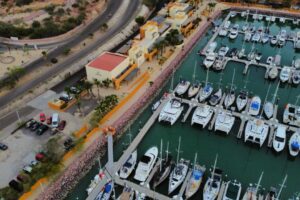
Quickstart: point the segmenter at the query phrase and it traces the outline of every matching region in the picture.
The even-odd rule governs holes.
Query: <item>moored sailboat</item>
[[[252,186],[252,184],[250,184],[250,185],[247,189],[242,199],[243,200],[259,200],[263,199],[263,197],[260,193],[259,195],[259,189],[263,174],[265,173],[263,171],[260,176],[257,185],[256,183],[256,187]]]

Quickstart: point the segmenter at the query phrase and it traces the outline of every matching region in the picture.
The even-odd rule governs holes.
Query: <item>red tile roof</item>
[[[111,71],[115,68],[128,57],[118,54],[111,53],[109,52],[105,52],[99,56],[94,60],[89,63],[88,66],[91,67],[107,71]]]

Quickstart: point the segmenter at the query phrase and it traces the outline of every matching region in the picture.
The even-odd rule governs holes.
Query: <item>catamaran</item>
[[[217,113],[217,116],[214,129],[216,130],[214,131],[218,131],[225,132],[227,135],[230,132],[233,126],[235,121],[235,117],[229,112],[225,111],[219,111],[221,112]]]
[[[269,126],[259,119],[253,119],[255,120],[251,120],[247,121],[245,132],[245,139],[244,137],[245,142],[250,141],[250,142],[258,144],[259,144],[261,148],[266,139],[268,134],[269,128]]]
[[[217,197],[220,191],[222,181],[222,177],[223,171],[220,169],[216,168],[218,156],[217,154],[214,165],[213,170],[210,176],[206,182],[203,191],[203,200],[215,200]]]
[[[179,141],[177,155],[177,159],[175,167],[171,173],[169,181],[168,194],[172,193],[172,192],[182,184],[187,174],[189,167],[189,161],[182,159],[179,160],[180,146],[181,142],[181,138],[180,136]]]
[[[259,96],[256,96],[252,97],[250,104],[250,106],[248,112],[249,114],[254,116],[258,115],[260,110],[261,104],[261,100]]]
[[[274,134],[273,141],[273,147],[276,152],[280,152],[283,151],[284,148],[286,143],[286,127],[281,125],[279,125],[276,129]]]
[[[181,79],[179,83],[175,89],[175,93],[178,95],[182,95],[186,93],[190,85],[190,82],[186,80],[182,79]]]
[[[198,191],[202,181],[204,174],[206,170],[205,166],[202,166],[196,163],[197,161],[197,152],[195,155],[195,159],[194,161],[192,174],[186,188],[185,193],[185,199],[189,199],[192,196]]]
[[[141,182],[145,182],[155,164],[158,154],[158,148],[154,146],[147,150],[147,151],[142,157],[139,163],[138,162],[137,170],[136,168],[134,179]]]
[[[281,70],[280,75],[280,79],[282,83],[283,81],[283,83],[288,81],[290,77],[291,73],[291,68],[287,66],[284,66]]]
[[[213,113],[213,108],[211,106],[207,105],[200,105],[202,106],[198,106],[194,112],[192,118],[191,125],[195,124],[199,124],[200,125],[204,128],[205,128],[207,124],[208,124],[212,117]]]
[[[164,160],[162,154],[162,140],[161,142],[161,148],[160,157],[161,157],[159,169],[155,174],[154,176],[153,187],[155,188],[163,182],[169,175],[171,171],[172,160],[172,156],[168,154],[171,153],[168,151],[169,147],[169,141],[167,144],[166,156]]]
[[[298,131],[296,131],[291,137],[289,141],[289,151],[290,155],[294,157],[298,155],[299,154],[300,146],[300,132]]]
[[[263,174],[265,173],[263,172],[262,172],[259,179],[257,185],[256,183],[256,187],[252,186],[252,184],[247,188],[246,192],[243,197],[242,200],[261,200],[263,199],[263,195],[259,194],[259,189]]]
[[[175,123],[180,116],[183,110],[183,107],[180,101],[176,99],[170,99],[164,107],[160,113],[158,120],[160,122],[162,121],[170,123],[172,126]]]
[[[240,183],[235,180],[233,181],[228,181],[226,184],[225,190],[223,196],[222,200],[239,200],[241,195],[242,186],[241,183]]]

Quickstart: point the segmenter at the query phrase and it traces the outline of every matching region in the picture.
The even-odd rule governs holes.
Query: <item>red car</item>
[[[44,113],[40,113],[40,121],[43,122],[46,120],[46,117]]]
[[[51,125],[52,121],[52,116],[49,116],[47,119],[47,124],[50,125]]]
[[[66,121],[64,120],[62,120],[59,125],[58,129],[61,131],[64,130],[64,129],[66,125]]]

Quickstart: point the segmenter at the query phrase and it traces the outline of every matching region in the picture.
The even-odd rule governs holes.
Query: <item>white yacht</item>
[[[197,155],[196,153],[192,174],[189,181],[188,182],[185,192],[185,199],[189,199],[192,196],[199,190],[204,174],[206,170],[205,166],[201,166],[197,164],[196,165]]]
[[[270,41],[272,45],[274,45],[278,43],[278,36],[274,35],[273,37],[272,35],[271,41]]]
[[[234,103],[236,96],[235,97],[235,92],[234,90],[230,90],[226,95],[224,101],[224,105],[227,109],[228,108]]]
[[[253,119],[255,120],[251,120],[247,121],[245,132],[245,142],[249,141],[253,143],[259,144],[260,146],[261,147],[266,139],[268,134],[269,128],[269,126],[259,119]]]
[[[280,79],[283,83],[288,81],[290,77],[291,72],[291,68],[287,66],[284,66],[281,70],[280,75]]]
[[[218,104],[222,97],[222,89],[220,88],[212,95],[211,96],[209,101],[210,105],[214,106]]]
[[[293,134],[290,139],[289,142],[289,151],[290,155],[294,157],[298,155],[299,154],[300,146],[300,135],[299,131],[294,133]]]
[[[229,48],[228,46],[223,46],[219,49],[218,54],[218,55],[223,57],[226,56],[227,52],[228,54]]]
[[[146,198],[146,194],[142,193],[141,193],[138,191],[136,191],[135,194],[136,197],[135,200],[145,200]]]
[[[290,125],[300,127],[300,106],[297,105],[287,104],[284,111],[283,116],[283,122]]]
[[[217,57],[212,67],[214,70],[219,71],[223,69],[225,62],[225,57],[223,56],[217,56]]]
[[[255,96],[253,97],[252,97],[249,108],[248,112],[249,114],[254,116],[258,115],[260,110],[261,104],[261,98],[259,96]]]
[[[280,152],[283,151],[284,148],[286,143],[286,127],[281,125],[279,125],[276,129],[274,134],[273,141],[273,147],[276,152]]]
[[[206,54],[209,54],[214,52],[217,47],[217,42],[213,42],[209,44],[206,50]]]
[[[276,66],[272,66],[268,73],[268,77],[271,79],[274,79],[278,76],[279,72],[277,67]]]
[[[255,20],[258,18],[258,14],[256,13],[254,13],[252,17],[254,21]]]
[[[104,186],[104,187],[100,193],[98,195],[95,200],[109,200],[113,190],[114,186],[114,182],[110,181]]]
[[[237,12],[236,11],[232,11],[230,14],[231,19],[232,18],[236,16],[237,14]]]
[[[237,97],[236,102],[237,107],[238,111],[242,111],[246,106],[248,101],[248,92],[244,91],[241,91]]]
[[[276,21],[276,17],[274,15],[271,17],[271,21],[274,22]]]
[[[225,132],[227,135],[230,132],[233,126],[235,121],[235,117],[229,112],[225,111],[219,111],[221,112],[217,113],[216,112],[217,116],[214,129],[216,130],[214,131],[218,131]]]
[[[158,154],[158,148],[154,146],[147,150],[147,151],[142,157],[138,164],[137,169],[136,168],[134,179],[141,182],[145,182],[155,164]]]
[[[268,101],[269,102],[266,102],[263,106],[263,110],[265,115],[267,119],[269,119],[273,116],[274,110],[274,105],[273,103]]]
[[[259,14],[258,17],[259,20],[262,20],[263,19],[263,15],[261,14]]]
[[[228,32],[228,29],[224,27],[221,27],[221,28],[218,35],[222,37],[223,37],[227,36]]]
[[[180,160],[176,165],[172,172],[171,173],[169,183],[168,191],[169,195],[171,193],[182,184],[187,174],[189,166],[189,161],[183,160],[185,159],[180,159]]]
[[[160,122],[162,121],[170,123],[172,126],[175,123],[180,116],[183,110],[183,106],[182,106],[181,102],[178,101],[180,100],[172,99],[168,101],[160,113],[158,120]]]
[[[209,68],[213,65],[216,59],[217,55],[216,53],[211,53],[207,54],[203,62],[204,66],[208,69]]]
[[[199,101],[202,102],[206,100],[212,93],[213,92],[213,88],[212,88],[211,84],[208,83],[209,84],[206,84],[204,88],[203,86],[200,90]]]
[[[267,15],[265,20],[268,22],[271,21],[271,16]]]
[[[263,44],[267,43],[268,42],[270,38],[268,34],[264,33],[262,36],[261,41]]]
[[[239,31],[239,26],[240,25],[236,24],[231,28],[229,35],[229,38],[232,39],[233,39],[237,38]]]
[[[286,42],[287,37],[287,33],[285,29],[284,29],[280,31],[278,38],[278,45],[280,46],[284,46]]]
[[[231,24],[231,22],[229,20],[225,22],[224,27],[224,28],[229,29],[229,28]]]
[[[300,82],[300,70],[294,70],[293,73],[292,78],[293,84],[298,85]]]
[[[135,149],[135,151],[131,153],[129,157],[123,166],[121,167],[120,172],[120,178],[125,179],[129,178],[128,177],[132,172],[135,167],[137,159],[137,152]]]
[[[175,93],[178,95],[182,95],[186,93],[190,85],[190,82],[186,80],[182,79],[181,79],[179,83],[175,89]]]
[[[259,194],[259,189],[263,174],[265,173],[263,172],[262,172],[259,179],[257,184],[255,185],[257,186],[253,186],[251,183],[249,186],[246,190],[246,191],[242,199],[243,200],[263,200],[263,195]]]
[[[188,97],[191,98],[195,96],[199,91],[201,87],[201,84],[197,82],[195,82],[195,84],[194,82],[190,88],[189,87],[188,93]]]
[[[293,67],[297,68],[295,69],[300,69],[300,59],[298,58],[299,59],[295,59],[293,62]]]
[[[295,38],[294,43],[294,48],[296,49],[300,49],[300,31],[298,31]]]
[[[221,169],[214,168],[214,169],[211,175],[206,182],[203,191],[203,200],[215,200],[217,197],[220,191],[221,186],[222,182],[222,173],[223,173]]]
[[[286,18],[284,17],[280,17],[279,20],[280,22],[285,23]]]
[[[269,56],[266,61],[267,64],[272,65],[274,60],[274,57],[273,56]]]
[[[244,40],[247,42],[249,42],[250,41],[252,37],[252,33],[250,31],[246,31],[245,34]]]
[[[253,35],[252,40],[252,42],[259,42],[261,39],[261,34],[257,32]]]
[[[226,184],[225,190],[223,196],[222,200],[240,200],[241,193],[242,187],[241,183],[240,183],[235,180],[233,181],[228,181]]]
[[[208,124],[212,117],[213,113],[213,108],[211,106],[207,105],[200,105],[202,106],[198,106],[194,112],[192,118],[191,125],[195,124],[199,124],[200,125],[204,128],[205,128],[207,124]]]

